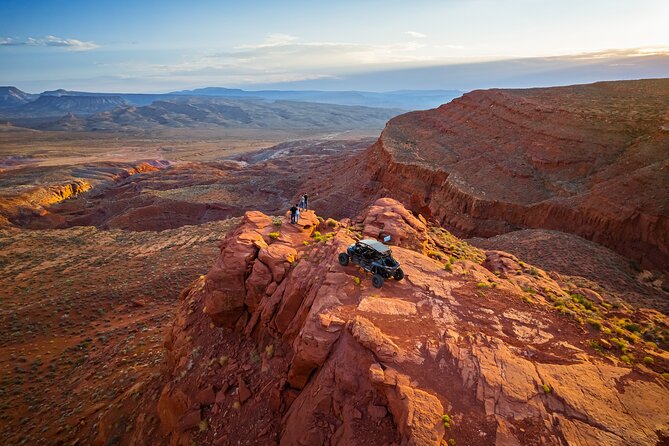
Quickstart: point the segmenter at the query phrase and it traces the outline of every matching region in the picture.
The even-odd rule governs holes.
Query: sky
[[[270,0],[264,1],[184,0],[84,0],[0,0],[0,85],[13,85],[30,92],[61,88],[86,91],[161,92],[209,86],[255,89],[264,88],[362,89],[376,91],[395,89],[463,89],[515,86],[539,86],[613,79],[649,77],[669,77],[669,0],[343,0]]]

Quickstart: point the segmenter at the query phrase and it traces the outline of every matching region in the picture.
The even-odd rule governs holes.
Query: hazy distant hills
[[[71,91],[61,89],[44,92],[40,94],[32,94],[26,93],[14,87],[0,87],[0,108],[19,107],[15,112],[21,114],[20,106],[34,101],[45,96],[61,98],[74,97],[84,98],[107,97],[121,98],[130,105],[140,106],[149,105],[156,101],[187,97],[219,97],[233,99],[262,99],[270,101],[281,100],[304,102],[313,102],[330,104],[390,108],[395,108],[405,110],[412,110],[433,108],[462,95],[463,91],[453,90],[402,90],[386,92],[298,90],[272,90],[250,91],[239,89],[231,89],[220,87],[211,87],[160,94],[122,93],[110,93]],[[83,103],[84,99],[78,99]]]
[[[382,129],[389,119],[411,108],[430,108],[444,103],[461,94],[457,91],[436,90],[426,91],[399,91],[384,93],[349,91],[344,92],[324,91],[248,91],[215,87],[163,94],[127,94],[84,92],[61,90],[46,91],[38,95],[26,93],[14,87],[0,87],[0,118],[14,126],[43,130],[68,131],[101,131],[146,130],[164,128],[210,128],[214,127],[264,129],[322,129],[335,130],[358,129]]]
[[[462,95],[463,91],[453,90],[403,90],[379,93],[375,92],[355,91],[321,91],[317,90],[291,91],[275,90],[247,91],[239,89],[231,89],[219,87],[209,87],[200,89],[179,91],[171,94],[191,96],[210,96],[232,98],[253,98],[271,100],[284,100],[323,103],[345,105],[355,105],[388,108],[397,108],[406,110],[427,109],[436,107]]]
[[[252,91],[212,87],[161,94],[135,94],[70,91],[61,89],[35,94],[26,93],[14,87],[0,87],[0,118],[15,126],[43,130],[72,131],[93,131],[146,130],[164,127],[175,128],[208,128],[212,127],[282,129],[381,129],[390,118],[408,110],[433,108],[460,96],[462,92],[447,90],[405,90],[382,93],[359,91],[286,91],[274,90]]]
[[[24,104],[11,110],[11,115],[18,117],[38,117],[61,116],[67,113],[72,113],[88,115],[110,110],[120,106],[125,106],[129,103],[119,96],[55,96],[41,95],[36,100]]]
[[[0,107],[13,107],[28,103],[37,99],[40,95],[35,95],[24,92],[14,87],[8,86],[10,87],[0,87]]]
[[[168,100],[160,100],[144,106],[129,105],[124,99],[114,96],[41,96],[36,101],[17,107],[0,110],[0,116],[14,126],[53,131],[133,131],[156,130],[163,128],[221,128],[335,130],[364,129],[382,129],[387,121],[394,116],[401,114],[402,110],[394,109],[289,101],[268,101],[260,99],[233,99],[214,97],[179,97]],[[101,109],[106,110],[89,113]]]

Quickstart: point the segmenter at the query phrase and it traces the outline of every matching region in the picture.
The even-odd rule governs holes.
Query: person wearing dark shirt
[[[306,210],[308,209],[308,198],[307,194],[304,194],[302,198],[303,204],[304,204],[303,209]]]
[[[297,223],[297,215],[298,207],[295,205],[290,208],[291,218],[291,224],[293,224]]]

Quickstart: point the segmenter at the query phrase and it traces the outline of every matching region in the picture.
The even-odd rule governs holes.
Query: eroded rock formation
[[[309,210],[295,226],[252,211],[246,214],[240,226],[226,236],[213,269],[182,292],[180,308],[166,339],[167,359],[158,410],[165,441],[173,445],[196,443],[223,444],[341,445],[370,444],[437,445],[450,440],[469,445],[571,444],[576,445],[655,445],[669,437],[669,388],[658,372],[666,371],[669,359],[663,345],[627,344],[624,353],[653,358],[630,367],[615,351],[596,353],[603,344],[614,349],[601,329],[613,321],[602,316],[598,329],[582,321],[588,311],[614,318],[609,304],[575,297],[584,306],[565,311],[564,302],[572,302],[571,291],[544,272],[500,251],[467,251],[446,241],[443,231],[412,215],[395,200],[382,198],[355,220],[324,223]],[[372,287],[368,276],[353,266],[340,267],[336,256],[361,235],[391,234],[396,243],[392,250],[407,275],[403,281],[388,280],[380,290]],[[637,322],[667,328],[667,317],[647,309]]]

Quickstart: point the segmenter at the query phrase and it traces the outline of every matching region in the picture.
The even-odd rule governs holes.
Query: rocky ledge
[[[669,387],[666,383],[669,360],[664,337],[653,343],[640,339],[647,326],[666,331],[668,319],[658,312],[614,306],[590,290],[576,289],[502,251],[479,251],[406,210],[399,202],[383,197],[354,220],[321,220],[311,211],[305,212],[297,225],[256,212],[247,212],[241,224],[220,244],[220,254],[211,270],[182,292],[180,308],[166,338],[167,357],[157,409],[164,442],[174,445],[211,444],[353,445],[358,444],[437,445],[655,445],[669,438]],[[380,290],[372,287],[370,277],[354,266],[340,267],[336,256],[358,238],[391,235],[393,255],[400,261],[407,277],[401,281],[388,280]],[[625,316],[638,330],[617,328],[613,322]]]

